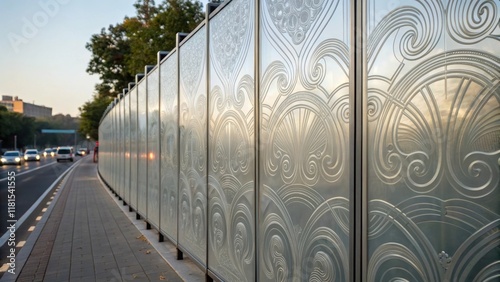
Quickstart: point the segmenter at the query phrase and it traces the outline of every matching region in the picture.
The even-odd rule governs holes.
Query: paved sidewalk
[[[85,158],[77,166],[68,177],[64,187],[31,252],[16,281],[183,281],[129,219],[103,187],[96,174],[96,164],[92,163],[91,158]]]

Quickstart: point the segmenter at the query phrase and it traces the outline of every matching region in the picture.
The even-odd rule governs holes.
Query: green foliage
[[[96,85],[96,94],[91,101],[87,102],[80,108],[81,116],[80,132],[88,134],[96,140],[99,122],[107,106],[117,94],[122,93],[122,89],[127,88],[129,82],[133,82],[136,74],[144,72],[144,66],[156,63],[158,51],[169,51],[176,47],[176,33],[181,32],[189,33],[205,18],[201,2],[186,0],[164,0],[158,7],[153,0],[138,0],[134,5],[136,9],[136,16],[131,18],[125,17],[123,22],[102,29],[100,33],[92,35],[85,47],[92,53],[87,70],[88,74],[98,74],[102,83]]]
[[[71,117],[69,114],[65,116],[61,114],[46,118],[37,119],[25,116],[22,114],[14,112],[10,112],[4,107],[0,105],[0,131],[1,149],[14,149],[16,145],[18,149],[31,148],[35,145],[39,148],[51,146],[66,145],[72,145],[74,142],[74,135],[44,134],[40,133],[42,129],[78,129],[79,125],[79,120]],[[78,137],[81,141],[81,136]]]
[[[5,110],[0,110],[0,140],[2,140],[2,148],[14,148],[14,140],[17,135],[17,147],[21,148],[30,143],[28,142],[34,139],[35,130],[34,132],[34,118],[28,117],[16,112],[9,112]]]
[[[99,34],[94,34],[85,46],[92,54],[87,70],[88,74],[97,74],[105,85],[110,85],[112,96],[116,96],[122,89],[127,87],[129,82],[134,80],[135,74],[144,72],[144,66],[150,64],[156,64],[157,51],[169,51],[175,47],[176,33],[181,32],[189,33],[205,18],[202,9],[202,5],[199,1],[175,0],[164,0],[159,6],[155,6],[155,2],[151,0],[138,0],[135,5],[137,15],[131,18],[125,17],[122,23],[111,25],[106,29],[103,28]]]
[[[126,29],[122,24],[115,26],[109,26],[107,31],[103,28],[100,34],[96,34],[92,35],[90,42],[86,44],[86,48],[92,53],[90,62],[86,71],[90,74],[98,74],[103,84],[111,88],[120,89],[124,87],[133,79],[134,75],[128,71],[126,64],[126,57],[130,52],[130,43],[126,35]]]
[[[80,119],[81,117],[80,127],[79,131],[82,133],[87,134],[94,140],[98,140],[98,128],[100,120],[104,112],[113,99],[108,95],[101,92],[94,96],[94,100],[86,102],[83,106],[79,108],[81,114]],[[98,88],[98,86],[95,87]]]
[[[157,51],[168,51],[174,49],[176,45],[176,34],[180,32],[188,33],[197,27],[200,22],[204,19],[204,15],[201,3],[197,1],[195,2],[180,0],[169,0],[164,2],[151,12],[154,16],[148,20],[141,22],[143,26],[135,26],[131,28],[129,34],[131,50],[130,56],[127,60],[127,65],[130,71],[134,73],[140,73],[144,72],[144,66],[150,64],[156,64]]]

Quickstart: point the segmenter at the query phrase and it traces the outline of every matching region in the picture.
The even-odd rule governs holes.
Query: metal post
[[[17,150],[17,135],[14,135],[14,150],[18,151]]]

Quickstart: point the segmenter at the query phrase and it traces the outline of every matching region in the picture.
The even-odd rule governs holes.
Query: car
[[[0,159],[1,166],[2,165],[7,164],[12,164],[21,165],[23,162],[24,161],[22,155],[19,151],[8,151],[4,153],[4,154]]]
[[[40,161],[40,155],[38,151],[39,150],[33,149],[29,149],[25,151],[24,156],[24,160],[27,161]]]
[[[73,156],[74,158],[73,152],[71,147],[59,147],[56,152],[56,155],[55,155],[57,162],[60,162],[62,160],[68,160],[72,162],[73,162]]]
[[[86,148],[80,148],[76,151],[75,155],[82,156],[84,156],[88,154],[88,149]]]
[[[45,157],[54,157],[55,155],[55,150],[51,148],[46,148],[45,150],[44,148],[43,155]]]

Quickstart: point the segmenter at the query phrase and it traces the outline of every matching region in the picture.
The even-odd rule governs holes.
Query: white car
[[[55,150],[51,148],[46,148],[43,152],[43,156],[46,157],[54,157],[55,155]]]
[[[4,154],[0,159],[0,163],[1,165],[8,164],[12,164],[21,165],[23,162],[22,154],[18,151],[8,151],[4,153]]]
[[[25,161],[40,161],[40,155],[38,151],[39,150],[33,149],[29,149],[25,151],[24,158]]]
[[[74,157],[72,148],[70,147],[59,147],[56,152],[56,158],[57,162],[60,162],[62,160],[68,160],[72,162]]]

